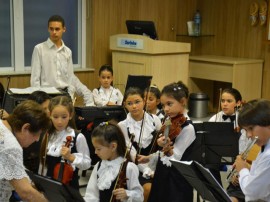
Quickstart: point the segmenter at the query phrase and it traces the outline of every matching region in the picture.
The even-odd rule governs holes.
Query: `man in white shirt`
[[[55,15],[49,18],[48,23],[48,31],[50,36],[46,41],[35,46],[32,56],[32,62],[31,85],[32,87],[49,86],[57,88],[68,92],[70,95],[73,99],[75,91],[79,96],[83,96],[84,100],[84,104],[87,106],[94,106],[94,103],[92,93],[86,86],[81,83],[74,73],[73,69],[72,52],[63,42],[62,37],[66,30],[64,19],[61,16]]]
[[[244,105],[241,110],[239,114],[238,121],[239,126],[246,130],[247,136],[254,139],[256,135],[259,139],[255,143],[262,148],[256,159],[252,164],[250,170],[248,164],[242,159],[241,155],[238,156],[234,164],[236,169],[239,174],[239,180],[240,186],[245,196],[245,201],[270,201],[270,136],[270,101],[262,99],[253,100]]]

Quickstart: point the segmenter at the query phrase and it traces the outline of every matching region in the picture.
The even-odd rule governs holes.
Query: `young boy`
[[[55,87],[69,93],[72,99],[74,98],[75,91],[79,96],[83,96],[85,106],[94,106],[93,96],[91,91],[84,85],[80,81],[74,74],[73,67],[72,55],[72,51],[65,45],[62,39],[63,34],[66,32],[65,21],[60,15],[54,15],[49,18],[48,23],[48,31],[50,36],[46,41],[35,46],[33,51],[32,58],[31,69],[32,67],[31,80],[31,87],[37,87],[48,86]]]
[[[270,141],[270,101],[261,99],[253,100],[244,105],[239,114],[238,122],[239,126],[246,130],[247,136],[253,139],[257,136],[259,138],[256,142],[257,145],[262,147],[261,151],[258,155],[256,159],[252,164],[250,170],[248,164],[242,159],[241,155],[238,156],[234,164],[236,169],[239,174],[239,180],[240,186],[245,196],[245,201],[270,201]]]

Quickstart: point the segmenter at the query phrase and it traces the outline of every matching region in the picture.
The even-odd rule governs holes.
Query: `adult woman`
[[[46,113],[40,105],[33,101],[28,100],[23,102],[16,107],[11,115],[5,120],[0,120],[0,201],[8,201],[11,194],[12,189],[16,189],[15,190],[23,200],[28,201],[47,201],[44,196],[32,187],[29,181],[23,165],[23,154],[22,147],[26,148],[34,142],[39,140],[40,134],[47,130],[50,124],[50,120]]]

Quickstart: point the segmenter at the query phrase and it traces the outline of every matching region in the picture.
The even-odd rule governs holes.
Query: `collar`
[[[46,42],[49,48],[56,47],[56,46],[49,37]],[[62,40],[61,39],[62,43],[62,46],[58,49],[61,49],[65,47],[64,41]]]

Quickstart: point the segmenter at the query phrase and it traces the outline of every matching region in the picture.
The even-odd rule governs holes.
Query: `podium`
[[[154,40],[148,37],[140,35],[124,34],[110,36],[110,48],[112,51],[112,62],[114,73],[114,83],[115,87],[119,88],[122,93],[124,91],[128,75],[149,75],[153,76],[152,83],[157,85],[160,90],[166,85],[170,83],[179,81],[180,80],[187,84],[188,82],[189,57],[190,47],[190,43],[186,43],[166,41]]]

